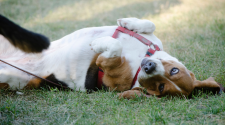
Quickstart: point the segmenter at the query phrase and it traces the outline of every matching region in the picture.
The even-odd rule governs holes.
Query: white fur
[[[177,63],[184,65],[180,62],[179,61],[179,60],[174,57],[173,57],[164,51],[157,51],[148,59],[158,59],[167,60],[171,60],[177,62],[179,62]]]
[[[67,83],[70,88],[78,90],[85,91],[85,84],[84,86],[87,71],[92,60],[95,54],[103,51],[102,55],[106,57],[119,56],[125,57],[132,69],[133,78],[134,77],[138,68],[148,49],[148,47],[135,38],[123,33],[119,33],[118,38],[116,39],[111,38],[117,26],[106,26],[104,27],[99,27],[87,28],[76,31],[62,38],[51,43],[51,45],[48,50],[45,51],[40,54],[26,54],[21,51],[16,49],[4,38],[0,35],[0,59],[3,59],[8,62],[28,71],[40,76],[44,77],[49,75],[53,73],[57,79],[66,83]],[[155,25],[151,22],[147,20],[141,20],[134,18],[127,18],[123,19],[119,19],[118,24],[131,30],[133,30],[141,35],[147,39],[158,45],[161,50],[163,50],[162,43],[153,33],[155,29]],[[12,89],[21,89],[34,77],[0,62],[0,83],[8,83]],[[139,82],[136,82],[135,86],[139,86]]]
[[[93,41],[91,45],[92,46],[94,51],[97,53],[101,53],[101,56],[108,58],[116,57],[117,56],[121,56],[122,50],[122,45],[120,41],[111,37],[112,36],[108,36],[104,37],[98,38]]]
[[[16,94],[19,95],[23,95],[23,93],[18,91],[16,91]]]

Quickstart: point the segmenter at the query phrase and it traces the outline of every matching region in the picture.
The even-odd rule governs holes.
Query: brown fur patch
[[[25,89],[32,89],[40,87],[41,82],[42,80],[38,78],[33,78],[33,80],[32,78],[24,88]]]
[[[149,97],[152,96],[144,93],[144,88],[138,87],[136,87],[131,90],[125,91],[121,93],[116,94],[120,97],[118,98],[123,98],[130,99],[143,96],[145,97]]]
[[[130,89],[132,84],[133,78],[132,72],[131,68],[129,64],[124,57],[122,58],[120,57],[106,58],[102,56],[99,56],[96,62],[97,66],[101,67],[104,72],[103,81],[104,85],[110,89],[111,91],[113,90],[120,91],[124,91]]]
[[[37,78],[34,78],[30,80],[28,84],[23,88],[26,89],[30,89],[42,87],[47,87],[48,89],[53,88],[58,88],[60,90],[68,89],[68,90],[71,88],[68,88],[67,84],[63,82],[58,80],[55,76],[54,74],[50,74],[49,76],[42,77],[48,80],[54,82],[52,83],[51,83],[47,81]],[[56,84],[53,84],[54,83]]]
[[[0,83],[0,89],[8,89],[9,87],[10,86],[6,83]]]
[[[130,99],[138,97],[137,96],[139,97],[144,94],[140,91],[138,90],[129,90],[122,93],[120,93],[116,94],[120,97],[118,98],[123,98]]]

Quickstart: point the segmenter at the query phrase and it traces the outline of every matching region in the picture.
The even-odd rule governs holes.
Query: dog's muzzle
[[[152,61],[147,59],[146,57],[145,59],[143,59],[141,63],[141,67],[147,74],[151,74],[156,68],[156,63],[152,62]]]

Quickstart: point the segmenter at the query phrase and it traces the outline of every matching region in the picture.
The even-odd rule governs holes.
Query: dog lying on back
[[[119,34],[117,39],[111,38],[118,26],[111,26],[87,28],[79,30],[51,43],[50,47],[45,51],[40,54],[27,54],[14,48],[5,37],[0,37],[0,41],[1,45],[8,46],[7,50],[1,47],[0,48],[0,57],[12,64],[13,64],[42,77],[60,84],[61,85],[75,90],[86,91],[93,91],[97,90],[97,86],[99,66],[104,73],[102,79],[104,87],[112,91],[120,91],[119,96],[125,98],[133,98],[137,96],[147,96],[154,95],[160,97],[169,95],[176,96],[184,95],[188,97],[195,88],[210,88],[218,92],[222,92],[222,87],[211,77],[203,81],[196,80],[194,74],[190,71],[180,62],[174,57],[163,51],[163,47],[161,42],[153,33],[155,29],[155,25],[151,21],[145,20],[141,20],[134,18],[124,18],[117,21],[118,25],[133,31],[139,34],[159,47],[161,51],[157,51],[150,57],[145,57],[145,54],[149,47],[155,48],[152,46],[146,46],[137,39],[128,34],[122,33]],[[52,84],[29,75],[0,62],[0,88],[23,89],[27,89],[38,88],[47,84]],[[141,68],[140,72],[137,76],[137,81],[133,80],[139,67]],[[147,93],[142,93],[145,88]]]
[[[22,28],[6,18],[4,16],[0,15],[0,34],[7,38],[10,43],[15,47],[20,49],[25,52],[29,53],[33,52],[32,53],[40,52],[44,49],[46,49],[49,47],[50,43],[47,37],[43,36],[43,35],[32,32]],[[2,46],[1,44],[0,46]]]

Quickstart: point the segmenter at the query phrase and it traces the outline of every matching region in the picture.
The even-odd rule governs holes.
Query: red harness
[[[118,37],[118,33],[121,32],[126,34],[130,34],[129,35],[136,38],[141,42],[148,46],[149,46],[149,48],[145,56],[145,57],[149,57],[153,55],[155,52],[156,51],[160,51],[159,47],[158,46],[154,44],[150,41],[142,36],[134,32],[120,26],[119,26],[114,33],[112,37],[116,39]],[[100,68],[99,67],[98,76],[97,87],[98,89],[102,89],[103,82],[102,79],[104,75],[104,73],[102,69]],[[137,79],[138,73],[139,73],[141,69],[140,66],[134,78],[132,83],[131,88],[133,87]],[[150,45],[153,45],[155,49],[155,50],[150,47]]]

